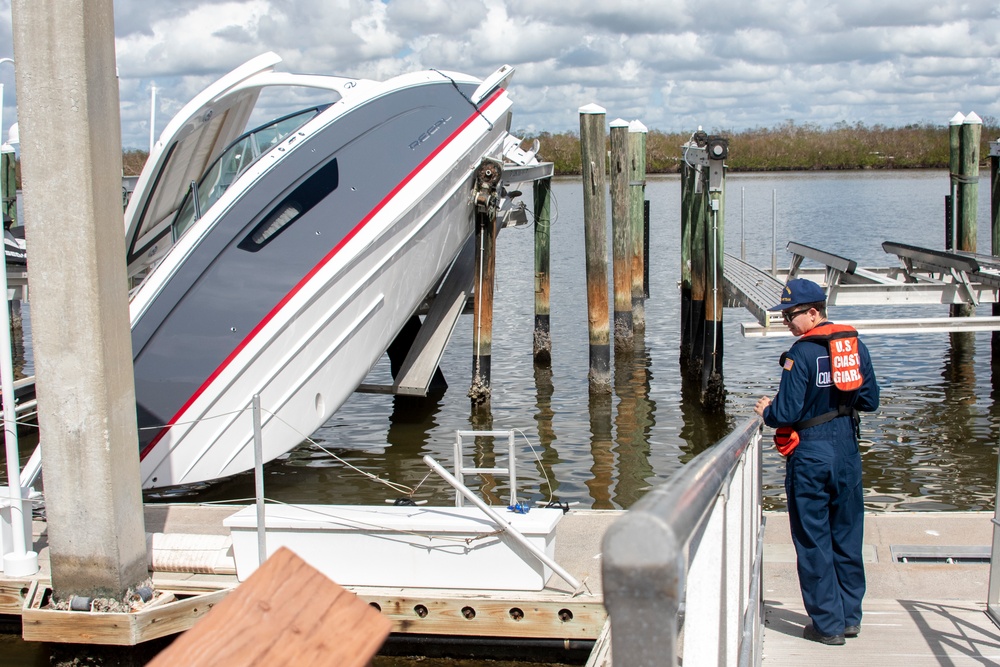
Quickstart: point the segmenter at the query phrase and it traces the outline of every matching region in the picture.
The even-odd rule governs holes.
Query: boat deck
[[[978,512],[876,513],[866,515],[864,556],[866,563],[867,586],[861,634],[842,646],[827,646],[802,639],[803,626],[809,623],[801,601],[786,513],[766,513],[764,572],[765,625],[762,663],[765,667],[871,665],[882,667],[918,667],[924,665],[1000,665],[1000,631],[985,613],[989,571],[989,546],[992,541],[992,513]],[[948,555],[957,556],[949,564]]]

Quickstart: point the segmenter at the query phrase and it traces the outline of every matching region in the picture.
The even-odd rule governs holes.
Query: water
[[[313,438],[328,450],[357,467],[417,490],[416,498],[449,503],[453,493],[439,478],[429,478],[421,457],[426,453],[449,465],[456,428],[519,429],[519,494],[534,503],[555,499],[588,508],[626,508],[751,413],[757,396],[773,393],[780,373],[776,361],[791,339],[743,339],[739,327],[753,319],[742,309],[725,310],[725,383],[728,395],[724,416],[705,416],[682,391],[678,368],[679,328],[679,179],[653,176],[646,187],[651,204],[650,297],[646,304],[647,329],[632,358],[615,360],[613,394],[604,397],[588,395],[588,351],[581,185],[576,178],[554,181],[551,274],[552,368],[534,368],[532,360],[533,296],[533,239],[531,227],[505,230],[499,235],[493,341],[493,396],[490,414],[472,414],[466,393],[471,375],[471,316],[462,317],[441,365],[451,387],[442,396],[421,400],[356,393]],[[955,337],[939,334],[867,336],[882,390],[880,412],[863,416],[862,445],[868,506],[872,510],[979,510],[992,508],[996,484],[998,407],[991,381],[989,333]],[[862,267],[895,266],[898,259],[881,251],[881,241],[892,240],[933,248],[943,248],[943,199],[948,190],[947,173],[939,171],[730,175],[727,180],[727,251],[738,255],[743,235],[749,262],[768,269],[772,262],[772,193],[776,193],[778,267],[789,265],[784,243],[791,239],[855,259]],[[351,470],[308,443],[267,467],[266,496],[285,502],[379,503],[399,495]],[[947,306],[831,308],[832,318],[946,316]],[[184,499],[217,500],[252,497],[252,476],[243,475],[199,489]],[[765,489],[768,507],[783,508],[783,463],[773,449],[765,455]],[[980,193],[979,251],[989,253],[989,202],[985,178]],[[481,491],[495,503],[506,503],[506,480],[483,482]],[[481,444],[475,455],[483,466],[495,461],[493,445]],[[388,363],[375,367],[368,381],[389,383]],[[741,192],[745,193],[745,219],[741,225]]]
[[[728,394],[725,415],[705,416],[682,390],[679,374],[679,179],[651,176],[646,191],[651,203],[650,298],[646,303],[647,330],[630,359],[615,359],[612,395],[590,396],[581,186],[578,179],[555,180],[551,248],[552,368],[536,369],[532,361],[533,295],[533,238],[531,228],[505,230],[499,235],[493,341],[493,397],[490,414],[472,414],[466,392],[471,376],[471,316],[462,317],[441,365],[451,387],[443,395],[423,400],[356,393],[313,438],[325,448],[357,468],[416,489],[415,498],[450,504],[454,492],[429,472],[420,458],[427,453],[449,466],[456,428],[519,429],[519,495],[533,503],[556,499],[584,508],[626,508],[749,415],[758,396],[774,392],[779,376],[778,357],[791,339],[743,339],[739,326],[753,319],[741,309],[725,310],[725,383]],[[868,510],[992,510],[996,485],[999,406],[991,376],[990,334],[866,336],[882,389],[882,406],[877,413],[863,416],[862,449]],[[778,266],[789,265],[784,243],[793,240],[855,259],[862,266],[895,266],[899,260],[881,251],[881,241],[892,240],[933,248],[943,248],[943,199],[949,188],[946,171],[730,175],[727,180],[727,251],[739,255],[741,235],[740,194],[745,191],[745,238],[748,261],[767,269],[772,263],[772,193],[776,191]],[[332,459],[317,446],[307,443],[266,467],[266,496],[277,501],[351,504],[380,503],[400,495]],[[207,501],[248,499],[253,495],[252,475],[245,475],[157,497],[164,500]],[[945,316],[947,306],[895,308],[831,308],[832,318]],[[783,508],[783,465],[777,452],[766,450],[764,478],[767,507]],[[978,250],[990,252],[988,178],[981,179]],[[507,480],[468,480],[496,504],[506,504]],[[505,444],[478,443],[475,454],[478,465],[490,466]],[[368,382],[389,383],[388,363],[384,361],[373,370]],[[388,658],[382,665],[409,664]]]

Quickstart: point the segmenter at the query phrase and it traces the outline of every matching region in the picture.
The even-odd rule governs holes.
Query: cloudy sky
[[[592,102],[602,105],[610,118],[639,119],[652,129],[687,132],[701,125],[712,132],[774,126],[788,120],[825,126],[841,121],[895,126],[923,122],[946,124],[956,111],[1000,118],[1000,4],[994,0],[601,0],[163,0],[115,0],[115,17],[124,147],[149,148],[151,86],[157,88],[156,133],[183,104],[218,76],[260,53],[273,50],[284,59],[279,69],[380,79],[422,68],[450,69],[484,77],[505,62],[517,68],[511,91],[515,101],[514,129],[534,132],[579,130],[578,107]],[[13,68],[0,64],[0,82],[5,84],[3,131],[15,120]],[[12,57],[10,0],[0,0],[0,57]]]

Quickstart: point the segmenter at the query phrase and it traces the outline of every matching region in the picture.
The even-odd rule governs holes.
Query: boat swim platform
[[[724,260],[723,280],[726,306],[746,308],[758,321],[742,326],[744,337],[790,336],[779,314],[766,310],[778,302],[786,279],[808,278],[825,287],[829,306],[841,306],[977,305],[1000,301],[1000,258],[972,253],[935,250],[886,240],[881,246],[886,253],[897,257],[900,266],[888,268],[861,268],[855,260],[795,242],[788,242],[787,249],[792,257],[789,269],[773,275],[727,253]],[[918,333],[935,331],[971,332],[1000,330],[1000,316],[871,319],[842,321],[867,334]],[[802,267],[804,260],[809,260],[813,266]]]
[[[33,527],[34,548],[39,556],[40,571],[31,577],[11,578],[0,572],[0,614],[22,617],[22,637],[28,641],[130,646],[188,629],[238,585],[229,529],[222,522],[246,505],[148,504],[144,508],[152,582],[156,595],[146,607],[129,614],[115,613],[55,611],[44,609],[51,586],[46,523],[35,520]],[[577,592],[553,573],[541,591],[517,591],[345,586],[390,619],[395,637],[404,640],[407,635],[448,637],[552,639],[581,651],[598,637],[607,619],[601,591],[600,559],[601,541],[607,528],[623,512],[612,510],[570,510],[556,526],[555,560],[582,584]]]
[[[801,599],[786,512],[766,512],[765,521],[763,582],[764,624],[762,659],[763,667],[871,665],[885,667],[1000,665],[1000,631],[986,614],[990,546],[992,542],[993,512],[910,512],[865,514],[864,552],[867,584],[860,635],[841,646],[828,646],[802,639],[803,627],[810,623]]]

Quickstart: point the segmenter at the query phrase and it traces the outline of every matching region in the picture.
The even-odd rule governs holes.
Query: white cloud
[[[577,107],[595,101],[608,108],[609,117],[639,118],[651,129],[684,130],[700,125],[732,129],[779,124],[787,118],[824,125],[843,121],[899,125],[923,121],[945,123],[958,110],[1000,117],[1000,10],[995,3],[966,0],[766,0],[718,0],[710,5],[692,0],[619,0],[615,3],[579,0],[171,0],[154,4],[145,0],[115,0],[115,14],[124,146],[147,146],[150,86],[158,87],[158,126],[208,83],[255,55],[271,50],[283,57],[282,69],[384,79],[408,71],[430,68],[447,69],[485,76],[504,63],[514,65],[515,127],[556,132],[578,129]],[[11,57],[10,0],[0,0],[0,57]],[[0,83],[6,84],[5,126],[15,120],[12,68],[0,65]],[[271,110],[283,113],[290,101],[273,100]]]

